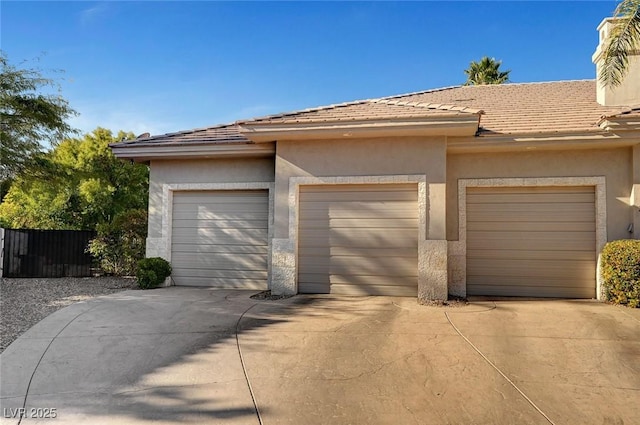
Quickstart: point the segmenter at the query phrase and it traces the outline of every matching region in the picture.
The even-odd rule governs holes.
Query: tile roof
[[[125,141],[117,144],[122,147],[129,145],[150,146],[161,144],[194,144],[253,143],[241,133],[240,126],[244,124],[305,124],[312,123],[432,118],[470,114],[481,114],[479,135],[520,134],[552,134],[566,132],[579,132],[602,131],[598,124],[602,118],[627,113],[638,114],[639,108],[623,107],[605,107],[596,102],[596,80],[569,81],[470,86],[457,86],[381,98],[350,102],[261,117],[223,125]]]
[[[207,144],[246,143],[253,143],[240,133],[238,125],[234,124],[225,124],[210,127],[146,137],[139,137],[133,140],[128,140],[117,143],[118,147],[124,147],[128,145],[143,146],[151,146],[160,144],[165,145],[181,144],[185,143],[194,144]]]
[[[599,131],[598,123],[602,117],[616,115],[631,109],[622,107],[605,107],[596,102],[596,80],[569,81],[494,85],[462,86],[441,90],[434,90],[385,98],[416,102],[446,103],[473,108],[482,108],[485,113],[481,118],[479,134],[519,134]]]
[[[463,113],[477,114],[482,113],[481,109],[444,103],[405,101],[394,99],[371,99],[332,105],[273,115],[246,120],[239,122],[248,124],[261,123],[278,123],[283,124],[335,122],[366,120],[374,121],[381,120],[419,118],[459,115]]]

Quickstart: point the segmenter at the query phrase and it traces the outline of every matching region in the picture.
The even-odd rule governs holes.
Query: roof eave
[[[499,134],[473,138],[469,137],[447,138],[447,152],[452,154],[469,153],[504,152],[534,151],[613,148],[626,147],[640,144],[640,132],[616,133],[600,130],[595,131],[579,131],[560,133]]]
[[[601,129],[611,132],[615,133],[622,132],[636,132],[640,131],[640,114],[635,114],[631,115],[624,115],[613,117],[603,117],[598,124]]]
[[[147,162],[151,160],[164,159],[189,159],[200,158],[229,157],[267,157],[275,154],[275,145],[271,143],[258,144],[250,143],[226,143],[224,144],[191,144],[144,146],[129,145],[127,146],[119,146],[116,144],[110,146],[114,155],[118,158],[123,159],[128,159],[138,162]]]
[[[406,120],[408,119],[377,120],[319,122],[299,123],[257,123],[251,122],[239,123],[241,133],[250,140],[257,143],[279,140],[312,140],[352,138],[419,136],[472,136],[477,133],[480,115],[474,114],[457,114],[450,116],[441,116],[437,118]]]

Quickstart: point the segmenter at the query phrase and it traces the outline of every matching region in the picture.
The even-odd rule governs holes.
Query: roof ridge
[[[503,86],[510,85],[532,85],[543,84],[564,83],[587,82],[593,82],[596,80],[593,78],[589,79],[583,79],[561,80],[544,81],[528,82],[514,82],[499,84]],[[464,86],[467,87],[478,87],[476,86]]]
[[[455,85],[453,86],[448,86],[439,88],[424,90],[388,96],[382,97],[374,100],[381,100],[392,99],[411,96],[424,94],[438,92],[462,87],[462,85]]]
[[[484,111],[481,109],[464,106],[458,106],[452,103],[434,103],[424,102],[408,101],[394,100],[382,98],[373,101],[373,103],[392,105],[403,106],[407,106],[419,108],[443,110],[450,111],[461,112],[465,112],[479,114],[484,114]]]
[[[321,106],[312,107],[294,111],[284,112],[246,119],[242,119],[235,122],[236,125],[240,125],[244,123],[255,121],[259,121],[285,117],[298,115],[300,114],[327,110],[350,106],[360,104],[370,103],[372,101],[377,99],[364,99],[344,102]]]
[[[472,87],[485,86],[483,85],[474,85],[466,86],[462,84],[454,85],[431,89],[423,90],[401,94],[386,96],[374,99],[372,100],[382,100],[399,98],[432,93],[448,90],[467,87]],[[543,81],[533,82],[513,82],[498,84],[501,86],[526,85],[545,84],[560,83],[583,82],[592,82],[596,80],[592,78],[593,79],[584,79],[562,80]],[[498,85],[486,85],[490,87]]]

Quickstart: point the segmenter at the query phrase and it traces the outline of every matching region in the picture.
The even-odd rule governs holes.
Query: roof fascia
[[[473,137],[447,138],[447,152],[453,154],[464,153],[531,151],[556,150],[591,149],[627,147],[640,144],[640,131],[623,134],[602,131],[602,132],[556,134],[552,135],[547,134],[533,135],[502,135]]]
[[[110,146],[115,156],[122,159],[130,159],[137,162],[145,162],[155,159],[175,159],[233,157],[267,157],[275,154],[275,143],[269,143],[256,144],[252,143],[200,144],[195,144],[183,143],[185,144],[161,145],[148,145],[138,146],[134,145],[120,146],[116,144]]]
[[[453,114],[432,118],[410,119],[343,121],[304,123],[257,123],[249,122],[239,123],[240,130],[243,136],[256,143],[278,140],[312,140],[332,139],[348,137],[359,138],[397,136],[473,136],[477,131],[480,118],[480,114]]]

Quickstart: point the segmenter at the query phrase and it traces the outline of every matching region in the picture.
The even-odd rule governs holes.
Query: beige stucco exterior
[[[177,191],[212,190],[268,190],[268,286],[276,294],[297,294],[300,190],[306,185],[379,185],[408,184],[416,186],[418,227],[417,268],[419,300],[444,300],[449,294],[466,296],[467,188],[526,187],[589,187],[595,216],[595,242],[596,258],[607,241],[640,237],[640,130],[637,107],[640,103],[640,78],[640,55],[632,51],[628,76],[616,90],[587,82],[560,82],[544,84],[547,94],[539,95],[534,109],[530,99],[542,85],[514,85],[501,94],[506,101],[514,90],[521,94],[521,107],[508,109],[490,92],[478,87],[486,111],[470,104],[461,87],[440,99],[439,90],[331,106],[152,138],[111,146],[118,157],[150,163],[149,224],[146,256],[159,256],[171,260],[173,194]],[[612,20],[604,20],[600,27],[600,45],[592,58],[598,69],[603,48]],[[572,90],[583,90],[577,103],[590,108],[576,109],[571,97]],[[565,98],[546,99],[556,92],[553,83],[569,93]],[[488,237],[499,235],[503,228],[491,228]],[[596,294],[601,298],[598,271]],[[530,197],[531,189],[517,191]],[[620,110],[601,107],[624,105]],[[564,221],[574,221],[574,211]],[[498,222],[493,215],[486,221]]]
[[[390,140],[386,138],[365,139],[288,141],[279,142],[276,149],[275,224],[273,247],[273,291],[292,294],[297,292],[297,194],[301,184],[369,184],[418,183],[419,193],[418,206],[420,210],[418,260],[418,297],[424,299],[444,299],[447,295],[447,280],[445,227],[446,138],[407,137]]]
[[[177,190],[270,190],[270,230],[269,286],[276,293],[297,293],[297,215],[299,187],[306,184],[375,184],[416,183],[419,193],[419,206],[418,294],[420,299],[444,299],[449,294],[465,296],[464,204],[461,199],[467,186],[500,185],[590,185],[596,187],[596,200],[599,218],[597,242],[599,251],[606,241],[638,236],[640,228],[640,146],[629,143],[624,147],[562,150],[556,143],[548,150],[517,151],[465,152],[452,148],[458,140],[444,137],[416,137],[282,141],[277,143],[275,156],[271,158],[235,158],[196,160],[157,160],[151,162],[151,174],[147,255],[170,258],[171,222],[171,194]]]
[[[640,50],[637,49],[629,53],[626,76],[617,87],[607,86],[598,80],[597,91],[597,101],[602,105],[610,106],[627,105],[638,105],[640,97],[640,78],[633,78],[640,73]],[[596,65],[597,71],[597,75],[600,75],[600,69],[602,65],[603,57],[603,53],[606,47],[612,28],[616,21],[616,18],[608,18],[603,20],[598,27],[599,37],[599,44],[595,52],[592,57],[592,61]]]
[[[568,177],[605,177],[607,188],[606,200],[607,214],[607,230],[608,240],[629,238],[628,225],[634,221],[629,203],[632,187],[633,160],[631,148],[605,149],[553,151],[485,153],[447,155],[447,240],[452,241],[458,240],[458,179]]]
[[[171,224],[172,193],[177,190],[243,190],[262,189],[269,190],[271,201],[271,222],[273,222],[273,197],[274,163],[273,158],[226,158],[220,159],[186,160],[160,160],[152,161],[150,165],[150,179],[148,221],[148,234],[146,248],[146,257],[153,257],[157,256],[170,260]]]

